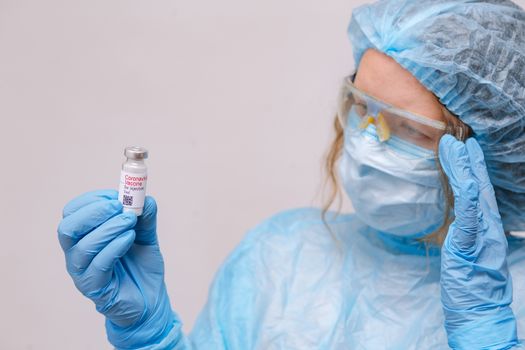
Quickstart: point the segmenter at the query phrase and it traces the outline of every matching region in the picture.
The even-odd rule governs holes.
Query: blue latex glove
[[[58,227],[58,238],[65,255],[67,269],[78,289],[96,304],[96,309],[106,316],[106,330],[109,341],[118,349],[135,349],[160,343],[176,324],[176,318],[171,308],[164,281],[164,265],[156,234],[156,203],[151,196],[146,197],[143,215],[139,217],[130,212],[123,212],[121,203],[117,199],[118,192],[111,189],[86,193],[70,201],[63,209],[63,218]]]
[[[507,251],[507,242],[502,225],[493,187],[488,176],[482,151],[477,141],[471,138],[464,143],[446,134],[439,142],[439,156],[441,164],[448,178],[454,194],[455,211],[455,219],[450,227],[442,249],[441,266],[441,297],[449,346],[454,349],[507,349],[518,343],[515,318],[510,305],[512,301],[512,285],[506,259]]]

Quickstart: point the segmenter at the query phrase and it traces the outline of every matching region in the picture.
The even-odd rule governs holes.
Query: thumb
[[[155,199],[151,196],[146,196],[142,215],[137,217],[137,222],[135,227],[135,231],[136,235],[135,242],[136,244],[145,245],[153,245],[158,243],[157,238],[156,228],[157,218],[157,205]]]

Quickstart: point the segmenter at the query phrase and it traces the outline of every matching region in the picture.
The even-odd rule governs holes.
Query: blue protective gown
[[[209,297],[190,334],[186,336],[180,331],[181,322],[162,343],[149,349],[338,349],[448,349],[440,295],[440,250],[403,238],[382,234],[366,226],[352,213],[336,217],[330,212],[328,219],[337,240],[332,237],[321,220],[321,210],[314,208],[299,208],[282,212],[264,221],[249,232],[221,266],[209,291]],[[518,322],[518,336],[525,326],[525,239],[509,236],[508,262],[513,279],[514,297],[512,307]]]

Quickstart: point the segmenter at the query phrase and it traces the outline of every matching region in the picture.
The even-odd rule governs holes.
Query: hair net
[[[348,29],[348,34],[353,47],[354,58],[357,67],[365,50],[374,48],[390,56],[411,73],[428,89],[433,92],[448,109],[471,127],[484,152],[488,169],[495,191],[505,230],[525,230],[525,12],[511,1],[501,0],[478,1],[438,0],[385,0],[355,8]]]

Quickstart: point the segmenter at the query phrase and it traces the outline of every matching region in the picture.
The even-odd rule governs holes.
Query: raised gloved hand
[[[442,248],[441,265],[441,299],[445,317],[445,326],[448,337],[449,346],[454,349],[508,349],[518,343],[515,318],[510,306],[512,299],[512,285],[506,259],[508,245],[503,229],[494,191],[487,172],[482,151],[477,141],[471,138],[464,143],[446,134],[439,142],[439,156],[441,164],[448,178],[454,194],[455,211],[455,220],[451,225]]]
[[[70,201],[63,209],[63,218],[58,227],[58,238],[65,255],[67,269],[78,289],[96,304],[96,309],[106,316],[106,330],[109,341],[118,349],[135,349],[157,344],[167,335],[174,326],[176,319],[171,308],[164,281],[164,265],[156,234],[156,203],[151,196],[146,197],[143,215],[137,217],[133,212],[123,212],[121,203],[117,199],[118,192],[111,189],[86,193]]]

